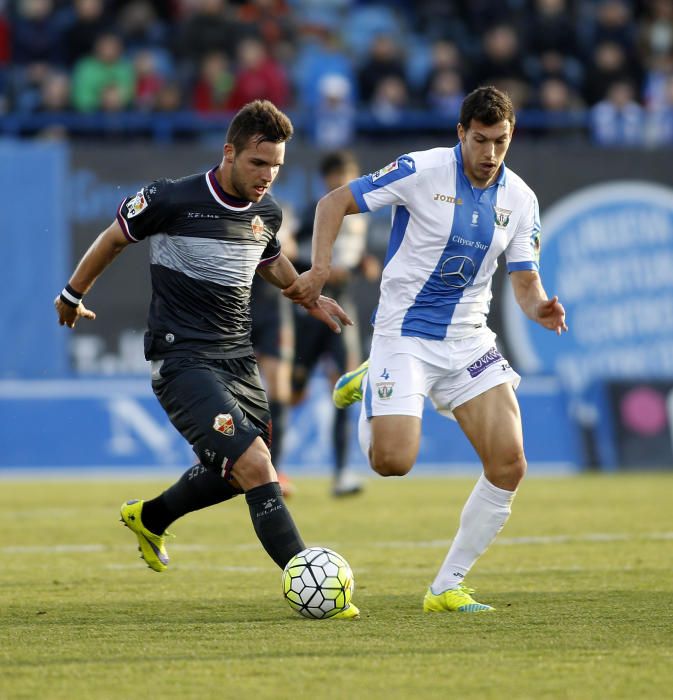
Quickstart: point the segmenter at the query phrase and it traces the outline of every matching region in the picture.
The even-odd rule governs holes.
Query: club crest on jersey
[[[508,226],[510,218],[512,211],[494,206],[494,220],[496,227],[501,228],[505,228]]]
[[[138,215],[148,207],[148,203],[143,190],[140,190],[133,199],[129,200],[126,204],[127,210],[127,218],[129,219]]]
[[[233,436],[235,432],[235,426],[231,414],[219,414],[214,418],[213,429],[226,436]]]
[[[371,177],[373,182],[377,181],[379,179],[389,173],[399,168],[398,159],[373,173]]]
[[[257,240],[259,240],[264,232],[264,223],[262,219],[259,215],[255,215],[251,222],[251,228],[254,235]]]
[[[376,384],[377,394],[381,400],[385,400],[390,399],[392,395],[395,382],[378,382]]]

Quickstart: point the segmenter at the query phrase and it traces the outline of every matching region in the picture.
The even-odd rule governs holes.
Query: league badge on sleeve
[[[148,203],[143,189],[138,192],[134,198],[129,200],[126,204],[127,210],[127,218],[130,219],[142,213],[147,207]]]
[[[399,168],[398,159],[373,173],[371,177],[373,182],[377,181],[379,179],[389,173]]]

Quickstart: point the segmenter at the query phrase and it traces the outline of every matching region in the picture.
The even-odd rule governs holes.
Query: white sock
[[[371,425],[366,415],[364,396],[363,395],[358,423],[358,439],[360,447],[368,463],[369,463],[369,451],[371,443]],[[367,378],[366,373],[363,381],[363,385]]]
[[[502,489],[493,485],[482,474],[465,504],[461,516],[459,529],[447,555],[431,587],[432,592],[436,594],[458,587],[478,558],[482,555],[504,526],[511,512],[511,504],[516,492]]]

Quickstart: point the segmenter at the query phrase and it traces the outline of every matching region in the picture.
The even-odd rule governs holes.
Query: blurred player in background
[[[251,346],[250,288],[256,271],[275,287],[286,288],[297,278],[297,271],[282,252],[276,235],[283,215],[279,206],[267,192],[284,162],[285,144],[294,132],[289,118],[269,102],[257,100],[240,109],[229,126],[221,163],[210,171],[176,180],[159,179],[121,202],[114,222],[95,241],[81,259],[68,284],[54,302],[60,324],[73,328],[80,318],[96,318],[81,302],[100,274],[131,243],[149,238],[152,294],[144,352],[152,367],[152,389],[173,424],[192,446],[199,461],[166,491],[150,501],[130,500],[121,505],[121,519],[136,535],[143,558],[154,571],[164,571],[169,563],[164,541],[167,527],[181,516],[245,493],[254,529],[265,550],[281,569],[305,546],[284,502],[267,446],[269,438],[269,408]],[[308,312],[340,333],[336,318],[345,323],[351,322],[335,301],[322,297],[308,304]],[[359,614],[352,604],[335,617],[352,618]]]
[[[332,386],[341,374],[355,368],[361,361],[360,338],[356,327],[350,327],[339,335],[332,333],[302,309],[294,305],[294,357],[292,369],[292,400],[294,405],[305,399],[309,380],[318,363],[323,362]],[[334,256],[325,289],[327,294],[335,299],[350,316],[355,314],[354,302],[349,291],[353,276],[361,272],[369,281],[377,280],[380,274],[380,263],[376,257],[367,253],[367,223],[364,216],[353,216],[344,220],[334,248]],[[332,494],[337,497],[359,493],[363,487],[363,481],[347,465],[350,440],[350,423],[347,411],[335,411],[332,433],[334,472]],[[359,177],[360,171],[356,158],[349,151],[338,150],[324,154],[321,160],[319,170],[327,193]],[[295,236],[297,252],[293,262],[299,273],[311,268],[311,245],[315,212],[317,202],[312,202],[307,208]]]
[[[332,248],[345,216],[392,205],[392,229],[384,269],[370,357],[361,367],[341,378],[334,389],[335,404],[345,406],[364,397],[359,425],[360,443],[374,470],[384,476],[403,476],[411,470],[419,452],[424,397],[430,397],[439,412],[456,419],[482,461],[483,472],[463,508],[458,531],[439,571],[424,597],[424,611],[482,612],[494,609],[473,599],[463,579],[507,522],[516,490],[526,471],[520,412],[514,389],[521,379],[496,348],[494,333],[485,325],[491,296],[491,281],[500,254],[504,252],[515,296],[526,316],[559,335],[566,330],[564,306],[545,293],[538,272],[540,225],[536,194],[503,163],[514,131],[515,117],[510,97],[493,87],[481,87],[469,94],[462,103],[457,131],[459,142],[454,148],[439,148],[403,155],[384,168],[325,195],[319,203],[315,217],[312,268],[284,292],[292,300],[306,304],[315,301],[329,279]]]

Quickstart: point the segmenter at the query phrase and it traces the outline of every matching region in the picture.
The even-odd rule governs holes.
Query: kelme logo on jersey
[[[140,190],[133,199],[129,200],[126,204],[127,210],[127,218],[132,218],[138,215],[148,207],[148,203],[143,190]]]
[[[235,426],[231,414],[219,414],[214,418],[213,429],[226,436],[233,436],[235,432]]]
[[[264,233],[264,223],[262,219],[259,215],[255,215],[251,222],[251,228],[254,235],[258,241]]]
[[[496,227],[501,228],[505,228],[508,226],[510,218],[512,211],[494,206],[494,220]]]
[[[392,395],[395,382],[380,382],[376,384],[376,388],[378,396],[381,400],[385,400],[390,399]]]

